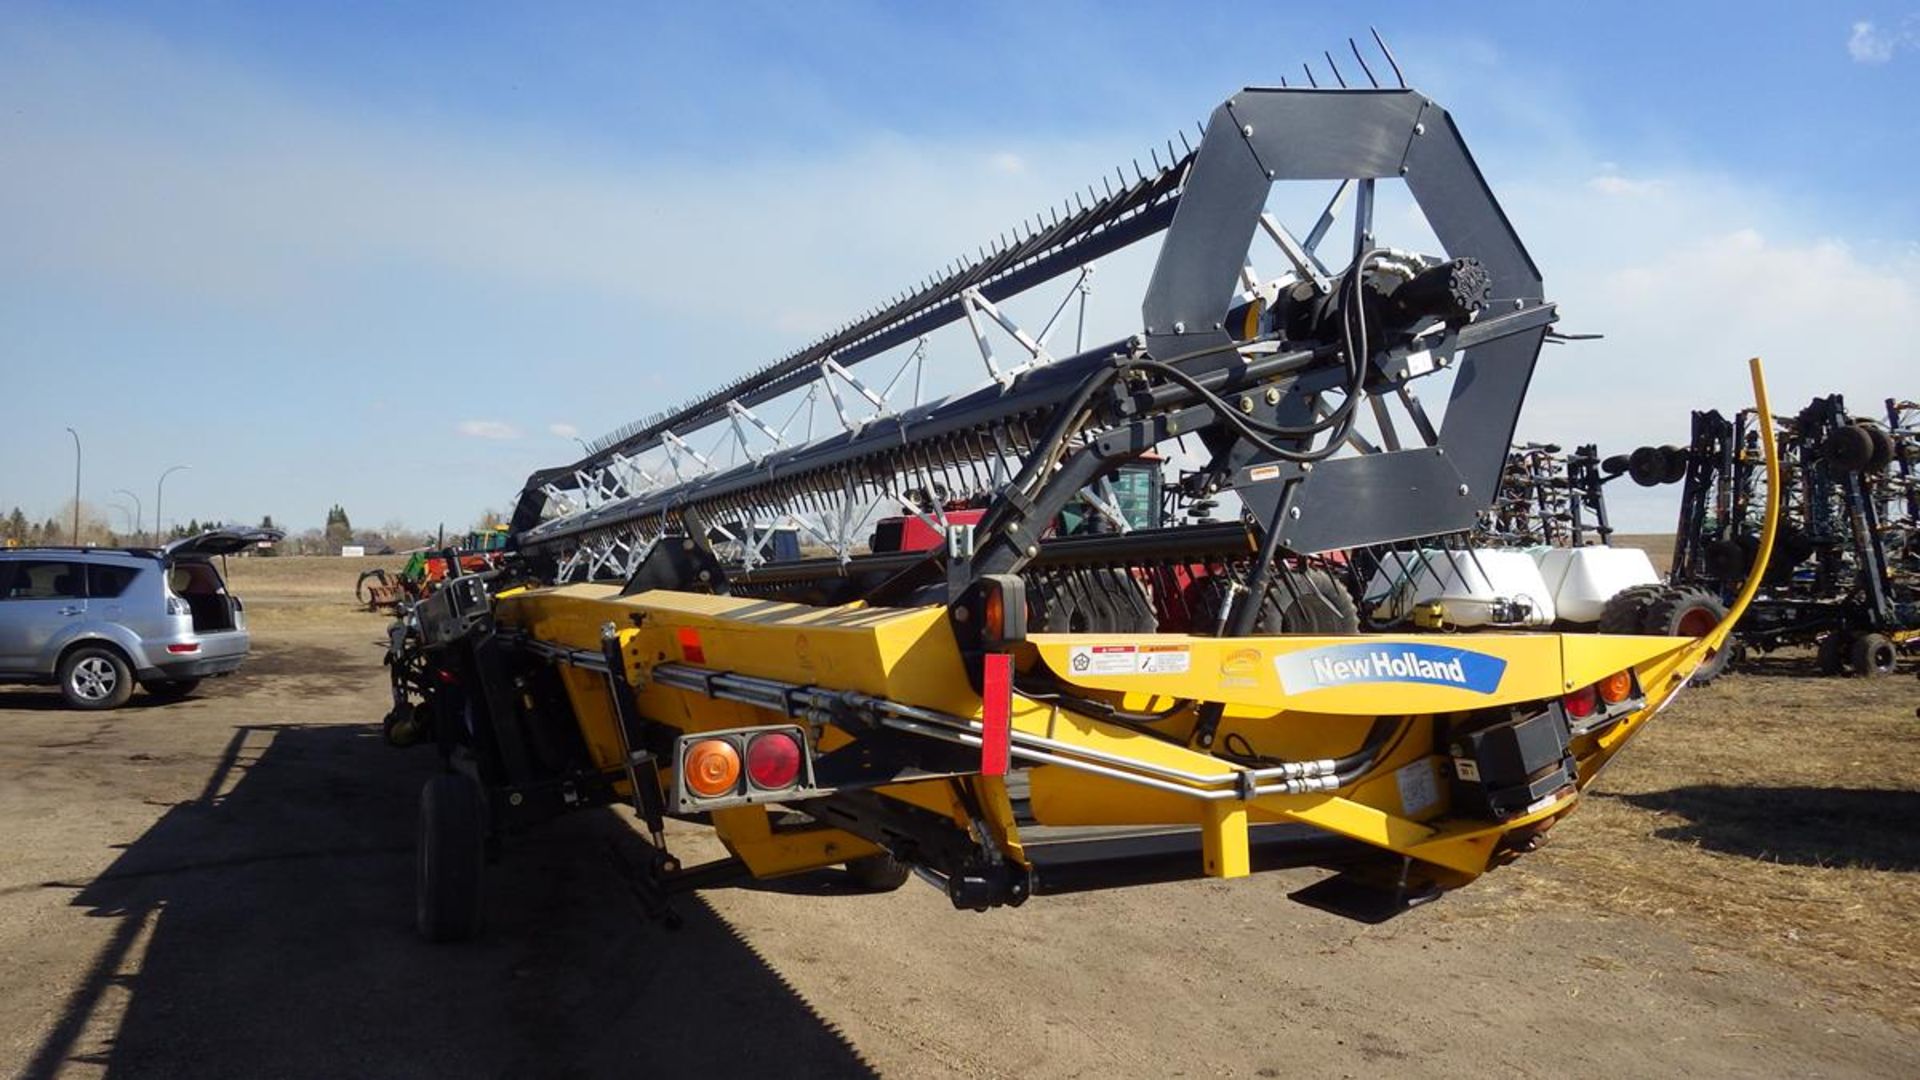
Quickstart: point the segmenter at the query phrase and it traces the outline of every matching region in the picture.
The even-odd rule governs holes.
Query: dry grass
[[[1646,534],[1636,534],[1618,533],[1611,538],[1614,546],[1639,548],[1647,552],[1656,569],[1664,575],[1671,565],[1675,537],[1670,533]]]
[[[1781,663],[1770,673],[1741,675],[1682,697],[1594,786],[1584,806],[1555,836],[1547,854],[1514,867],[1516,903],[1569,905],[1660,920],[1706,953],[1726,953],[1784,966],[1823,994],[1912,1027],[1920,1023],[1920,798],[1920,689],[1910,677],[1877,680],[1825,679],[1795,672]]]
[[[249,602],[324,601],[337,596],[350,606],[354,603],[355,582],[363,571],[381,567],[393,575],[406,563],[403,557],[346,558],[311,556],[278,556],[265,558],[254,557],[230,559],[227,564],[227,575],[232,590]]]

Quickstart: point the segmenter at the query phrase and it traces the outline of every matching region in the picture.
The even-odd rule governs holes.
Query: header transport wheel
[[[905,885],[911,874],[910,868],[890,854],[881,854],[852,860],[846,864],[846,869],[852,881],[863,891],[878,893],[895,891]]]
[[[422,790],[418,822],[416,896],[416,925],[421,936],[431,942],[452,942],[477,936],[482,926],[486,823],[485,795],[478,781],[463,773],[442,772],[429,779]]]

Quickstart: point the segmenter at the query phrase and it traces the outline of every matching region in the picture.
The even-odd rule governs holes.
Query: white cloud
[[[1920,13],[1903,17],[1897,27],[1884,27],[1872,21],[1863,20],[1852,23],[1847,45],[1849,54],[1855,62],[1865,64],[1884,64],[1892,60],[1896,52],[1920,47]]]
[[[1621,197],[1634,197],[1652,194],[1660,190],[1660,182],[1656,180],[1647,180],[1633,179],[1610,173],[1604,173],[1588,180],[1587,187],[1603,195]]]
[[[513,425],[503,421],[470,419],[461,421],[457,426],[458,433],[466,437],[489,440],[510,440],[520,438],[521,431]]]
[[[549,424],[548,429],[550,433],[558,437],[571,439],[579,436],[579,429],[573,424],[561,422]]]
[[[1843,393],[1853,411],[1872,412],[1888,395],[1913,395],[1907,344],[1920,337],[1920,255],[1896,248],[1868,251],[1806,228],[1810,208],[1782,205],[1765,191],[1727,178],[1678,172],[1647,177],[1639,197],[1625,200],[1592,184],[1559,185],[1538,181],[1506,185],[1506,205],[1547,279],[1548,296],[1561,302],[1561,330],[1604,333],[1603,340],[1546,348],[1517,433],[1523,439],[1598,443],[1603,453],[1621,452],[1645,443],[1685,443],[1692,409],[1738,410],[1751,403],[1745,360],[1763,357],[1776,412],[1795,412],[1816,394]],[[1634,532],[1671,527],[1676,488],[1641,489],[1618,483],[1607,489],[1621,523]]]
[[[1024,173],[1027,168],[1026,162],[1020,155],[1010,152],[1002,151],[992,155],[989,161],[992,168],[997,172],[1010,175]]]

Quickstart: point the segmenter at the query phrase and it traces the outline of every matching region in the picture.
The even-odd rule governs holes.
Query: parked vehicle
[[[175,699],[189,695],[204,678],[232,674],[248,656],[250,641],[241,600],[230,593],[214,560],[283,536],[277,529],[216,529],[159,548],[23,548],[0,551],[0,682],[55,684],[71,707],[90,710],[115,708],[127,702],[137,683],[155,697]]]

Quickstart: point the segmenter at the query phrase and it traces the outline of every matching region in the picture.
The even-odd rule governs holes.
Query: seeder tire
[[[1716,596],[1703,590],[1671,587],[1662,590],[1650,600],[1643,617],[1642,632],[1650,635],[1676,637],[1702,637],[1727,616],[1727,608]],[[1731,650],[1724,645],[1696,670],[1689,681],[1691,685],[1705,686],[1724,673],[1731,658]]]
[[[1899,451],[1891,433],[1877,425],[1863,425],[1863,429],[1867,431],[1874,444],[1874,449],[1867,468],[1874,472],[1882,471],[1895,460]]]
[[[1667,465],[1664,451],[1661,447],[1643,446],[1632,451],[1628,458],[1628,474],[1635,484],[1642,487],[1653,487],[1660,486],[1667,471]]]
[[[487,826],[485,794],[478,781],[462,773],[446,772],[431,777],[422,789],[417,837],[416,924],[420,935],[432,943],[467,940],[479,934],[483,921],[483,887]]]
[[[1847,472],[1859,472],[1869,467],[1875,455],[1875,443],[1871,433],[1862,427],[1848,425],[1835,428],[1828,437],[1823,450],[1823,455],[1828,464]]]
[[[1853,674],[1865,678],[1878,678],[1893,674],[1897,665],[1897,649],[1890,639],[1878,633],[1865,633],[1854,638],[1851,644],[1850,658]]]
[[[1605,603],[1598,624],[1598,632],[1606,634],[1622,634],[1635,635],[1641,633],[1648,604],[1666,588],[1656,584],[1631,586],[1618,592]]]
[[[1680,447],[1668,445],[1660,448],[1662,457],[1661,482],[1667,484],[1677,483],[1684,479],[1689,462],[1688,451]]]
[[[1838,632],[1831,632],[1820,639],[1817,649],[1817,669],[1823,676],[1839,676],[1847,671],[1849,642],[1846,636]]]

